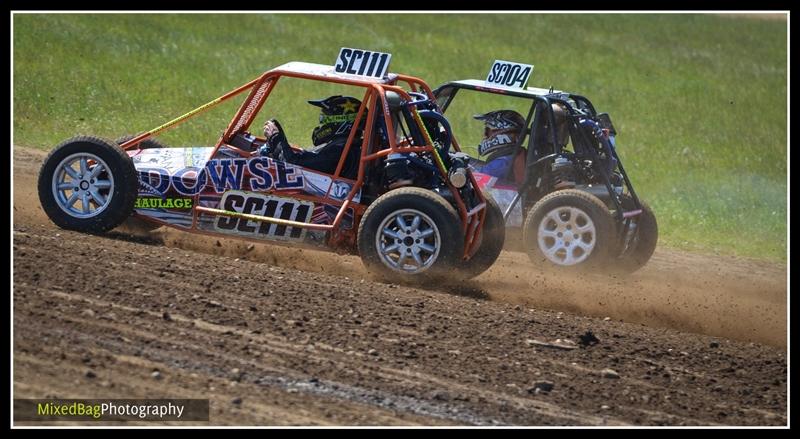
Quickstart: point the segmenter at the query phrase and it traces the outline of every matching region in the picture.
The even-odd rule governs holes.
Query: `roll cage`
[[[247,158],[253,153],[231,144],[235,136],[246,132],[281,78],[289,77],[361,87],[366,91],[333,176],[334,180],[346,180],[353,183],[352,188],[343,201],[332,198],[329,190],[323,199],[325,203],[340,206],[332,224],[315,224],[209,208],[195,204],[194,211],[207,214],[238,217],[295,227],[331,231],[330,243],[334,246],[344,240],[338,230],[348,208],[354,203],[359,216],[365,210],[352,200],[363,187],[370,167],[391,154],[430,153],[435,159],[436,168],[453,197],[465,237],[464,259],[470,258],[477,249],[486,211],[486,201],[471,173],[467,187],[474,195],[468,198],[462,195],[464,188],[460,190],[454,187],[447,178],[450,164],[448,152],[439,149],[434,143],[417,107],[425,103],[433,104],[434,95],[430,87],[422,80],[412,76],[390,73],[380,79],[334,72],[333,66],[300,62],[291,62],[265,72],[255,79],[185,114],[119,145],[125,150],[132,150],[143,141],[175,127],[221,103],[248,91],[248,95],[217,142],[209,158],[214,157],[222,146]],[[367,113],[356,181],[340,176],[366,109]],[[395,131],[398,114],[402,114],[410,129],[410,139],[401,140]],[[399,107],[391,104],[392,92],[405,103]],[[452,147],[457,151],[461,150],[455,137],[451,136]],[[376,130],[379,125],[385,130],[385,136],[378,136]],[[398,86],[398,82],[407,84],[411,93]]]
[[[520,188],[529,188],[534,182],[536,167],[555,158],[564,152],[564,148],[559,146],[556,129],[543,132],[545,119],[551,127],[556,126],[556,119],[551,104],[558,103],[567,108],[570,135],[573,141],[574,148],[589,156],[597,164],[599,155],[593,143],[597,141],[578,125],[578,120],[581,116],[599,120],[603,128],[609,129],[612,134],[617,134],[606,113],[598,114],[589,99],[583,96],[558,90],[530,87],[523,89],[514,89],[488,86],[485,81],[472,79],[448,82],[436,88],[433,92],[437,104],[444,114],[460,90],[471,90],[532,100],[526,119],[526,122],[520,133],[520,145],[524,145],[527,137],[527,147],[524,178]],[[621,201],[612,188],[610,173],[602,166],[597,166],[602,181],[609,193],[616,210],[616,217],[619,222],[641,213],[642,207],[628,176],[614,148],[610,148],[610,153],[616,161],[616,165],[630,194],[634,204],[634,210],[624,211]],[[550,151],[542,151],[541,145],[551,145]],[[543,142],[548,134],[552,136],[549,142]]]

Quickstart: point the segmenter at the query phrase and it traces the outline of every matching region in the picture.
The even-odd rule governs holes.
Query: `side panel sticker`
[[[314,203],[295,199],[279,197],[251,192],[239,191],[228,191],[222,196],[221,209],[243,213],[278,218],[300,222],[309,222],[314,209]],[[222,216],[217,216],[212,225],[217,232],[253,237],[259,239],[266,239],[288,241],[302,241],[305,236],[306,229],[241,218]]]

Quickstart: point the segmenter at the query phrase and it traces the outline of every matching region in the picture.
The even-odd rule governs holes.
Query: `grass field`
[[[483,78],[495,58],[536,64],[529,85],[567,90],[588,96],[599,110],[610,112],[619,131],[619,152],[639,194],[651,204],[659,220],[662,244],[697,251],[785,260],[787,237],[787,28],[785,20],[711,15],[559,15],[427,15],[162,15],[18,14],[13,17],[13,78],[14,144],[48,149],[79,132],[114,137],[153,128],[212,99],[278,65],[295,60],[331,64],[341,46],[392,52],[391,71],[419,76],[433,86],[452,79]],[[258,119],[260,124],[269,114],[282,120],[292,143],[310,144],[310,133],[318,114],[305,100],[349,91],[300,81],[281,83]],[[174,145],[213,142],[228,123],[241,99],[235,99],[162,139]],[[510,105],[505,102],[483,98],[447,114],[463,144],[476,144],[483,127],[470,115]]]

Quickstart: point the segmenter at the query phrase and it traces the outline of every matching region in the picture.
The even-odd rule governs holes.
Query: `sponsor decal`
[[[334,115],[320,115],[319,120],[320,124],[342,123],[351,122],[355,120],[357,113],[354,112],[358,110],[356,108],[351,109],[352,113],[348,114]],[[342,106],[346,112],[349,107],[355,107],[355,104],[349,102],[342,105]]]
[[[153,196],[164,197],[164,194],[153,186],[146,182],[140,177],[139,181],[138,190],[138,196]],[[149,182],[149,175],[148,180]]]
[[[306,201],[242,191],[227,191],[223,196],[220,204],[222,209],[242,213],[283,219],[308,223],[314,210],[314,203]],[[302,241],[306,229],[235,217],[219,216],[214,221],[214,229],[218,232],[249,236],[256,238],[293,241]]]
[[[502,130],[512,128],[518,128],[517,122],[516,122],[508,117],[508,111],[496,111],[482,116],[481,115],[482,119],[487,127],[493,130]]]
[[[331,198],[339,200],[344,200],[352,189],[352,185],[346,182],[339,181],[335,181],[331,190]]]
[[[162,198],[140,197],[135,202],[134,208],[141,209],[146,208],[150,209],[154,208],[171,209],[191,209],[193,205],[193,201],[192,198]]]
[[[484,174],[472,168],[473,177],[474,177],[479,187],[483,190],[485,190],[492,187],[497,178],[487,174]]]
[[[513,62],[499,60],[495,60],[490,70],[486,80],[487,85],[498,86],[509,88],[517,88],[524,89],[527,83],[533,69],[533,65],[522,64]]]
[[[322,197],[324,197],[328,190],[331,184],[331,178],[321,174],[314,173],[304,169],[302,172],[304,179],[304,191],[311,195]]]
[[[191,166],[196,166],[205,162],[214,147],[187,147],[183,148],[157,148],[140,150],[131,156],[136,166],[143,165],[165,168],[173,170]]]
[[[386,75],[392,54],[359,49],[345,48],[341,49],[334,65],[334,70],[339,73],[343,73],[378,78],[382,78]]]
[[[138,167],[140,186],[140,193],[161,196],[172,189],[185,196],[193,196],[207,189],[218,193],[245,188],[268,191],[272,189],[281,190],[304,188],[304,178],[300,168],[264,157],[254,158],[233,158],[211,159],[201,168],[191,166],[182,168],[172,173],[167,169],[158,167]],[[244,176],[246,168],[249,175]]]
[[[333,181],[330,177],[294,165],[264,157],[240,158],[218,158],[207,161],[203,167],[187,166],[170,172],[168,168],[142,166],[138,166],[139,182],[138,196],[143,198],[148,197],[167,199],[167,193],[189,198],[199,194],[201,205],[217,204],[221,194],[235,190],[248,190],[261,192],[280,191],[303,191],[310,195],[325,197],[330,187],[330,197],[341,201],[345,199],[352,188],[352,183],[341,181]],[[360,190],[353,198],[353,202],[360,203]]]
[[[491,138],[485,139],[479,143],[479,154],[484,155],[490,150],[502,145],[513,144],[509,136],[505,134],[499,134]]]

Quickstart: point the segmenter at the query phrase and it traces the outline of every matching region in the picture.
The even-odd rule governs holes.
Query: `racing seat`
[[[342,177],[354,180],[357,178],[360,162],[361,152],[362,138],[355,137],[346,158],[341,173]]]
[[[529,160],[535,163],[543,157],[561,151],[564,145],[553,145],[553,134],[548,124],[548,118],[549,114],[547,110],[548,106],[542,102],[539,102],[536,107],[532,125],[529,132],[530,136],[528,146],[529,151],[524,152],[524,157],[516,157],[514,163],[514,179],[519,185],[524,180],[526,165]],[[531,172],[537,172],[532,169]]]

